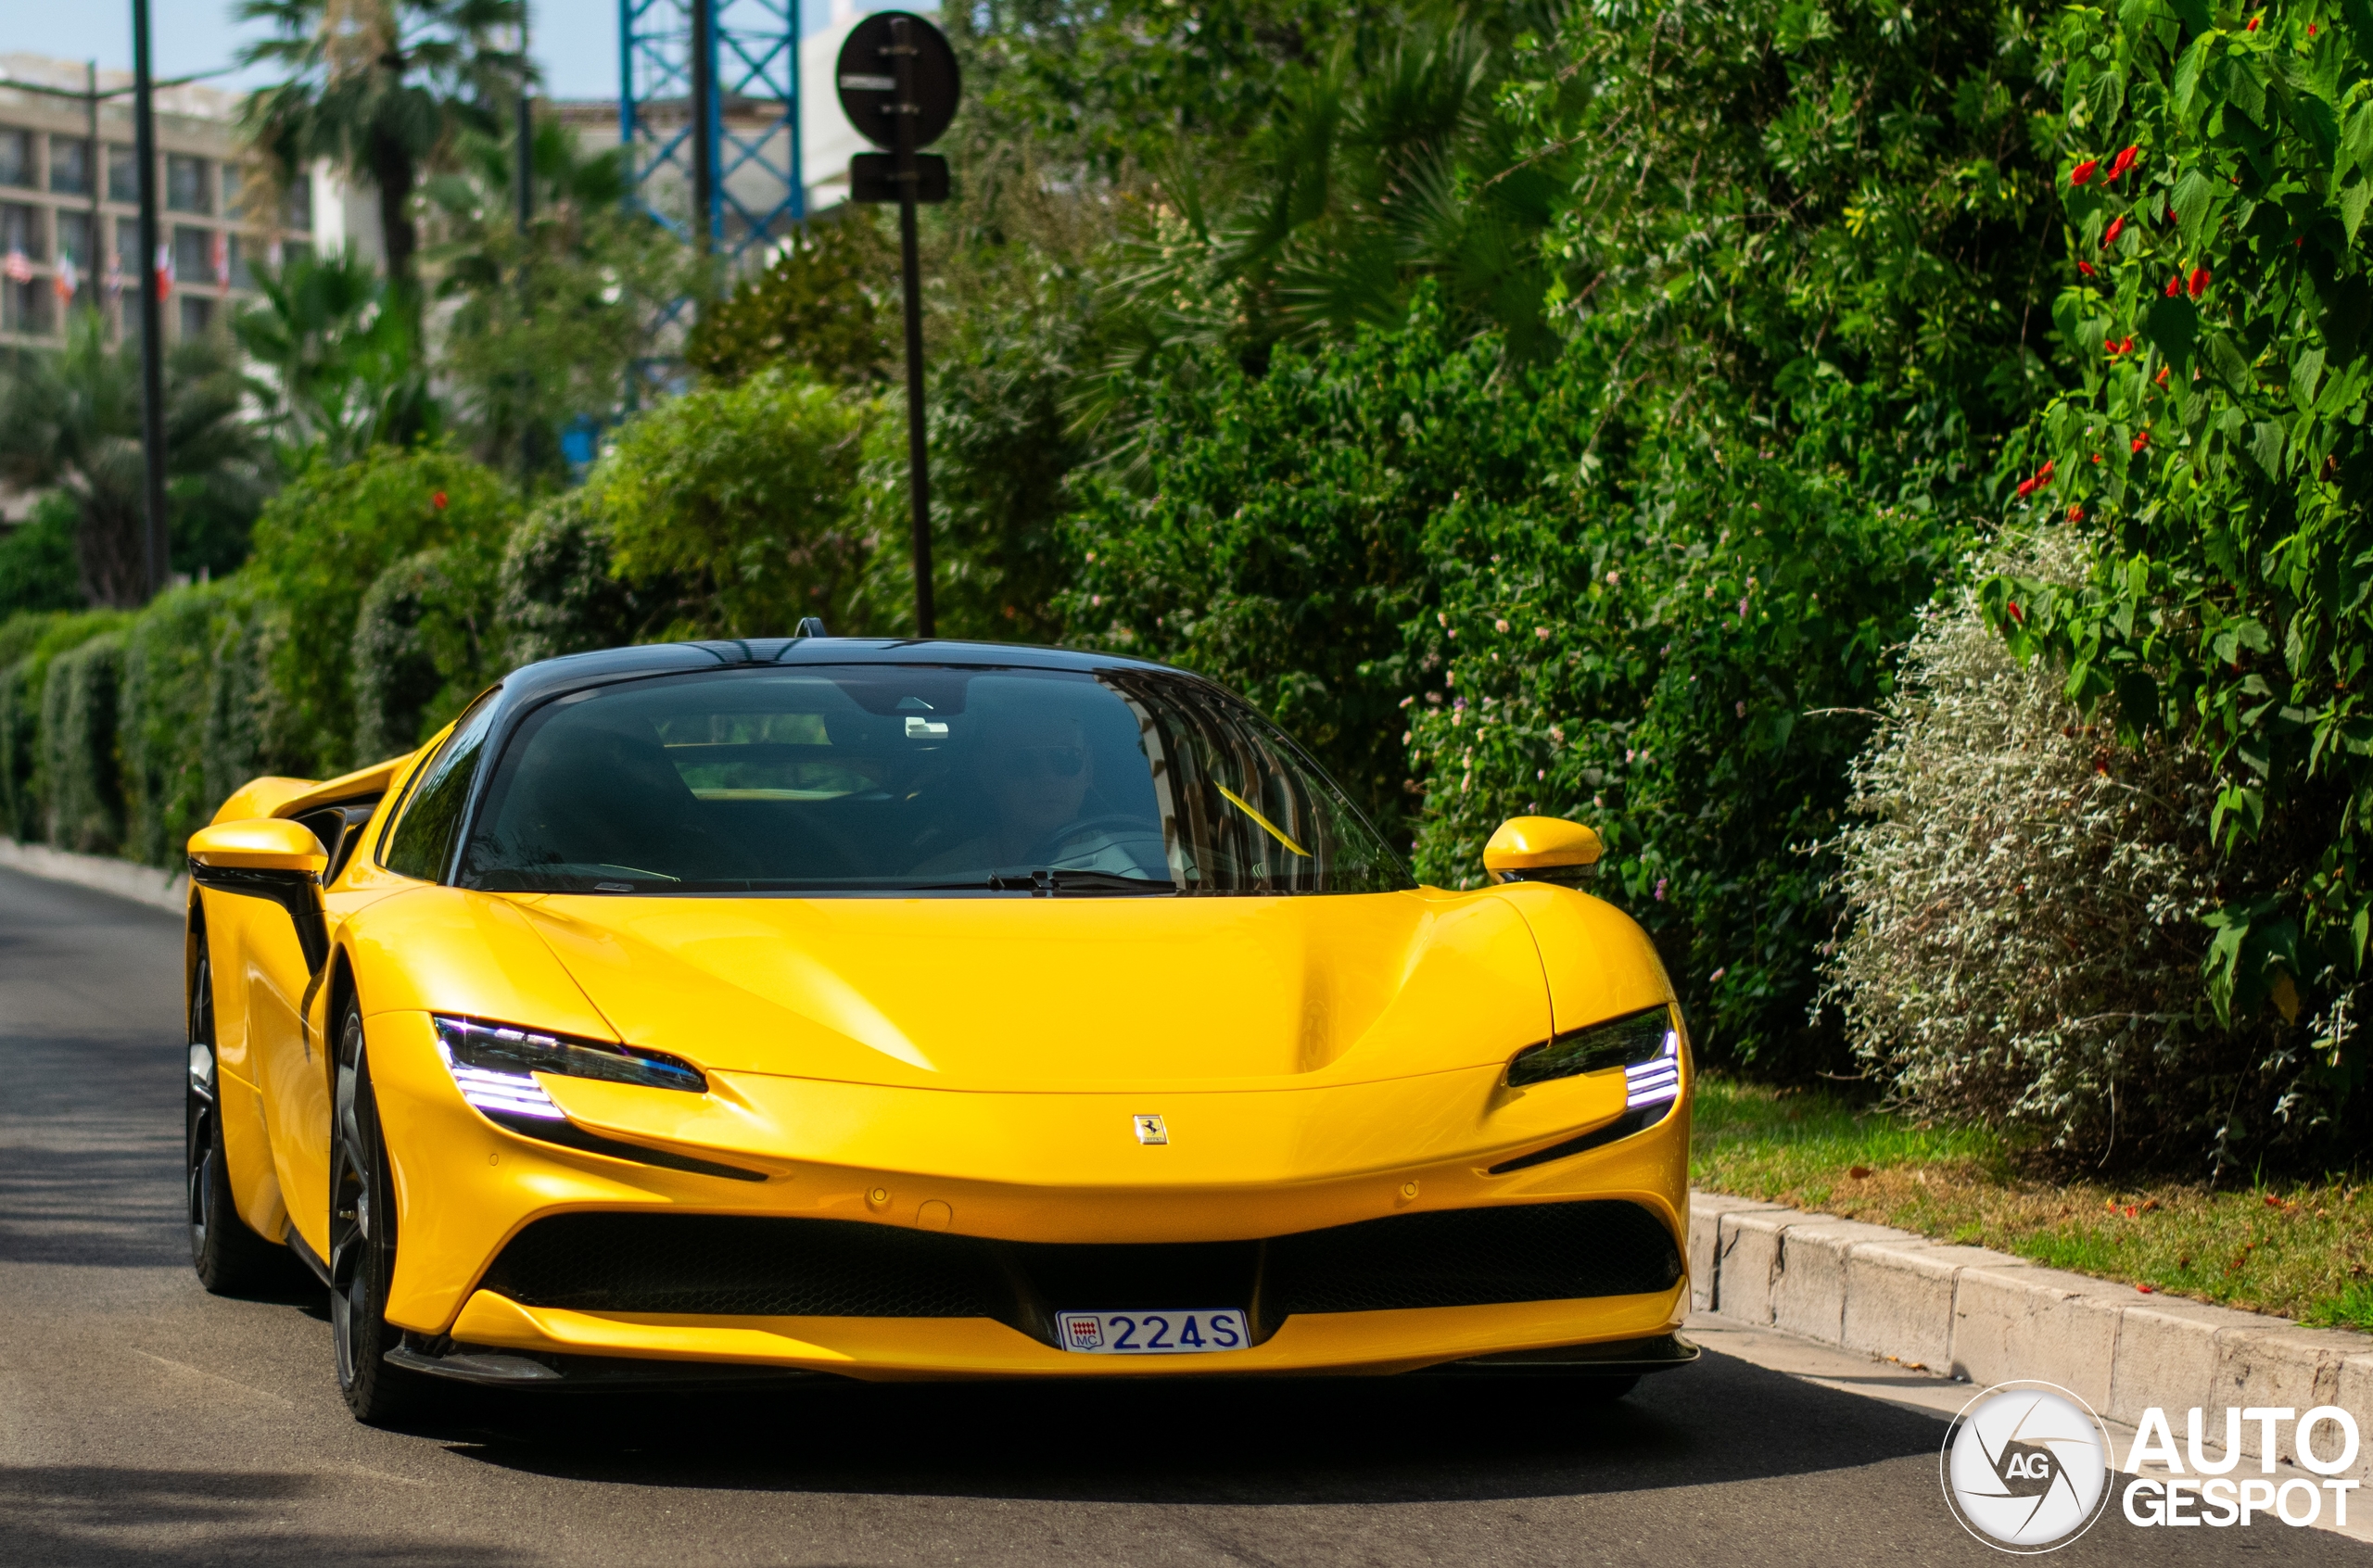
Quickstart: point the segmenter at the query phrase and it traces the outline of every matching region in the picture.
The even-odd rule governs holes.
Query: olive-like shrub
[[[1841,1006],[1859,1061],[1909,1106],[2025,1131],[2087,1160],[2220,1164],[2329,1129],[2325,1106],[2304,1074],[2317,1031],[2305,1019],[2219,1025],[2203,977],[2210,910],[2250,891],[2251,868],[2216,853],[2208,826],[2217,785],[2210,758],[2160,731],[2138,746],[2119,746],[2106,716],[2086,717],[2048,660],[2019,663],[1987,625],[1976,589],[1963,588],[1932,607],[1907,650],[1900,683],[1854,774],[1854,821],[1834,843],[1848,919],[1827,964],[1827,999]],[[1972,575],[2008,571],[2027,581],[2076,583],[2089,563],[2070,530],[2006,549]]]

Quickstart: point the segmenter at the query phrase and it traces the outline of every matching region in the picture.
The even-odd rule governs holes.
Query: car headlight
[[[440,1050],[457,1087],[469,1104],[499,1120],[507,1116],[557,1121],[564,1117],[532,1075],[540,1072],[697,1093],[707,1090],[704,1075],[690,1063],[666,1054],[446,1016],[433,1018]]]
[[[1555,1035],[1551,1041],[1521,1050],[1510,1062],[1505,1081],[1513,1087],[1621,1068],[1626,1075],[1627,1109],[1660,1104],[1677,1099],[1680,1081],[1679,1030],[1671,1009],[1665,1005]]]

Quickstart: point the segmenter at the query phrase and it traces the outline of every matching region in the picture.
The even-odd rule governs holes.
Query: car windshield
[[[1364,818],[1282,733],[1243,703],[1198,680],[1155,671],[1072,672],[887,664],[722,671],[633,682],[565,696],[530,714],[509,740],[489,785],[461,866],[462,883],[489,891],[665,893],[760,891],[1283,894],[1365,892],[1412,887],[1407,870]]]

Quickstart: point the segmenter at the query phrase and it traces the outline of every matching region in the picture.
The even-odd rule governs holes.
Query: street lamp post
[[[162,314],[158,290],[161,243],[157,186],[158,164],[155,134],[148,0],[132,0],[135,81],[134,107],[141,261],[139,284],[143,403],[143,436],[148,592],[152,598],[165,588],[170,571],[170,545],[166,494],[167,452],[161,351]]]

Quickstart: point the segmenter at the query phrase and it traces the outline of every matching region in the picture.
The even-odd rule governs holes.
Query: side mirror
[[[197,831],[188,841],[189,876],[196,886],[224,893],[259,898],[281,906],[289,915],[309,969],[318,977],[328,956],[328,934],[319,879],[328,864],[328,854],[314,833],[295,820],[259,818],[214,824]]]
[[[192,866],[210,869],[234,869],[281,872],[317,877],[327,867],[328,854],[314,833],[298,821],[275,818],[260,818],[210,825],[194,834],[187,844]]]
[[[1482,854],[1485,867],[1496,883],[1524,880],[1546,881],[1567,886],[1581,886],[1593,879],[1604,848],[1597,832],[1590,827],[1555,817],[1520,816],[1504,821],[1489,841]]]

